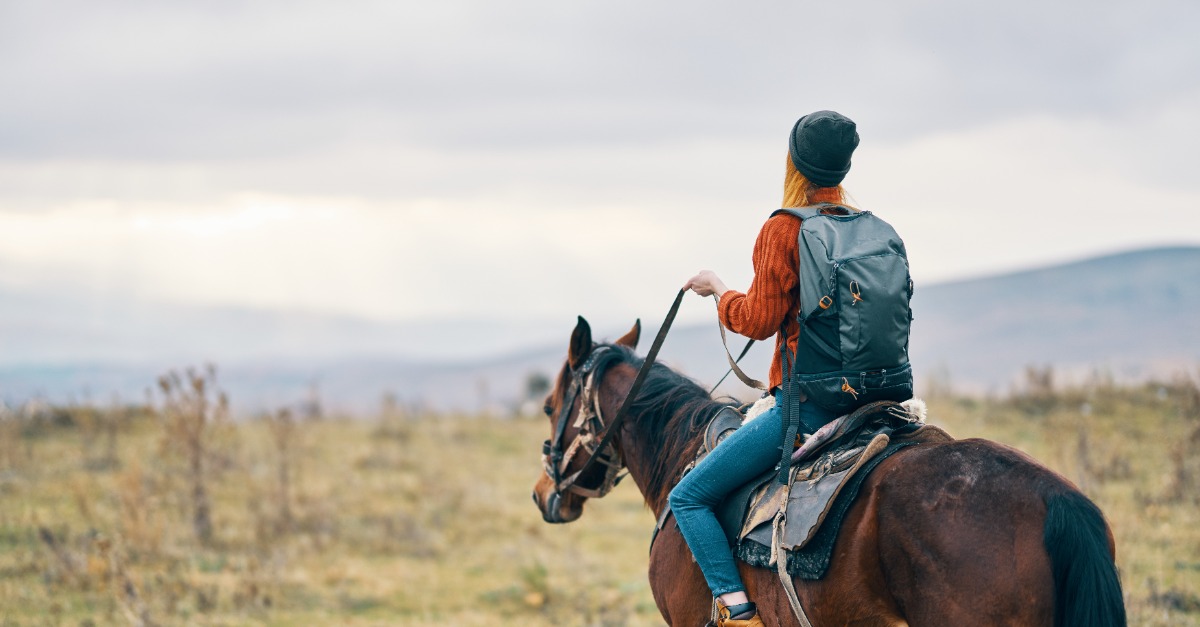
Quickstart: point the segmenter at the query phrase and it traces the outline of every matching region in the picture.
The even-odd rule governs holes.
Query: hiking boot
[[[718,627],[764,627],[764,623],[759,618],[755,604],[751,602],[735,605],[731,607],[727,607],[718,602],[718,608],[719,616],[716,625]]]

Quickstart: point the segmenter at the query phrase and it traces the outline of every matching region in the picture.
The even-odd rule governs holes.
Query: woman
[[[733,433],[678,483],[668,499],[679,527],[720,606],[720,627],[762,626],[755,605],[748,599],[727,540],[712,510],[734,489],[779,463],[783,427],[781,403]],[[746,293],[730,290],[713,271],[704,270],[689,280],[686,286],[701,296],[717,294],[719,323],[734,332],[760,341],[776,335],[776,348],[770,371],[769,386],[778,401],[783,374],[782,347],[794,354],[798,340],[798,282],[800,218],[783,213],[766,220],[753,249],[754,279]],[[822,202],[845,205],[844,192],[840,184],[850,167],[852,153],[860,141],[854,122],[834,111],[819,111],[799,118],[790,135],[783,203],[784,208],[807,206]],[[802,430],[811,433],[837,416],[811,403],[800,403]]]

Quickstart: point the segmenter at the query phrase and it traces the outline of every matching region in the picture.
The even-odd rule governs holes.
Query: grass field
[[[528,494],[539,470],[540,444],[550,430],[544,418],[487,419],[475,416],[405,416],[392,405],[378,417],[299,419],[288,413],[226,421],[215,390],[190,388],[185,378],[172,405],[104,410],[84,407],[8,411],[0,420],[0,625],[238,624],[661,625],[645,578],[651,519],[631,481],[587,508],[580,522],[556,526],[543,523]],[[1114,527],[1132,625],[1200,625],[1200,393],[1192,379],[1125,389],[1101,383],[1064,392],[1037,386],[1011,398],[984,400],[941,394],[929,399],[931,420],[959,437],[986,437],[1017,446],[1071,478],[1099,503]],[[208,506],[209,535],[197,514],[197,483]]]

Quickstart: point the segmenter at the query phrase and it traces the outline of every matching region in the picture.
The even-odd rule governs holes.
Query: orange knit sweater
[[[775,334],[776,340],[769,377],[769,386],[772,390],[782,383],[782,362],[780,350],[785,337],[790,351],[795,351],[797,347],[799,327],[796,317],[799,296],[798,283],[798,242],[801,220],[789,214],[781,214],[768,219],[759,233],[752,254],[754,278],[746,293],[729,290],[720,295],[718,309],[719,322],[733,332],[757,340],[766,340]]]

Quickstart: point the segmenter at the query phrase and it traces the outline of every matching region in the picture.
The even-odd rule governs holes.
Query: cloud
[[[1101,252],[1172,243],[1198,242],[1200,219],[1192,209],[1200,204],[1200,188],[1162,185],[1131,166],[1147,150],[1123,133],[1111,133],[1109,126],[1090,119],[1069,120],[1039,115],[962,133],[932,135],[900,146],[865,147],[853,176],[862,183],[857,192],[864,205],[892,218],[906,239],[915,275],[930,280],[957,278],[1080,258]]]
[[[52,275],[84,285],[106,285],[117,292],[185,302],[238,304],[264,308],[296,308],[390,319],[485,313],[498,318],[552,318],[584,313],[612,326],[656,314],[653,305],[668,298],[688,276],[705,266],[717,270],[731,286],[745,288],[751,278],[750,247],[761,224],[778,201],[783,154],[734,144],[711,144],[673,151],[666,148],[627,157],[628,178],[603,193],[613,179],[588,180],[592,163],[586,154],[558,165],[533,159],[548,174],[549,188],[531,185],[401,201],[378,198],[244,194],[206,204],[80,203],[40,212],[0,212],[6,282]],[[936,134],[900,144],[864,143],[846,183],[859,205],[891,220],[905,237],[918,281],[928,282],[1076,258],[1108,250],[1198,240],[1200,190],[1162,186],[1127,170],[1128,138],[1095,121],[1033,116],[972,131]],[[705,180],[705,171],[721,172],[720,159],[735,164],[744,158],[742,182]],[[637,193],[636,173],[669,163]],[[695,320],[712,315],[706,305],[684,313]],[[615,151],[589,157],[603,163],[621,158]]]
[[[584,2],[550,6],[543,2],[347,3],[207,3],[199,5],[27,3],[7,7],[0,76],[12,88],[0,107],[0,154],[11,159],[95,159],[133,161],[217,161],[227,159],[278,159],[350,145],[418,147],[452,153],[482,148],[556,150],[581,145],[641,146],[696,138],[777,137],[780,124],[807,110],[831,105],[870,121],[874,137],[907,139],[925,132],[967,128],[1037,112],[1115,115],[1189,91],[1200,69],[1192,37],[1197,14],[1194,3],[1176,2],[1134,7],[1113,3],[1008,3],[986,7],[943,0],[904,7],[882,1],[821,6],[775,1],[750,8],[717,3]],[[1152,32],[1153,38],[1128,37],[1128,32]]]
[[[316,310],[384,318],[423,318],[479,312],[512,319],[587,315],[599,324],[622,328],[632,316],[655,318],[682,281],[702,267],[717,269],[732,286],[749,283],[752,238],[779,198],[786,131],[800,112],[835,107],[859,121],[863,142],[847,184],[860,203],[895,222],[907,239],[918,279],[929,281],[1198,236],[1196,220],[1200,93],[1195,3],[1013,2],[988,7],[941,0],[918,3],[642,3],[622,2],[275,3],[23,2],[0,4],[0,83],[10,86],[0,104],[0,258],[7,284],[54,281],[152,299]],[[682,314],[695,320],[712,316],[706,302]],[[1172,220],[1133,219],[1143,207]]]
[[[385,319],[416,319],[466,315],[513,319],[561,314],[579,302],[594,300],[622,303],[615,309],[626,311],[629,304],[620,288],[639,265],[622,257],[676,243],[655,234],[662,225],[634,215],[631,207],[600,208],[570,215],[541,208],[453,204],[434,199],[404,205],[371,203],[350,199],[305,199],[246,196],[233,198],[223,205],[186,209],[108,203],[76,205],[39,213],[0,213],[0,230],[7,238],[0,255],[5,284],[30,287],[49,281],[70,289],[105,289],[117,295],[154,301],[232,305],[266,309],[293,309]]]

